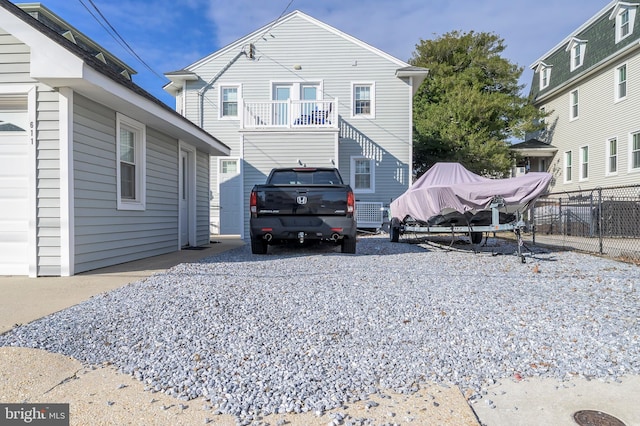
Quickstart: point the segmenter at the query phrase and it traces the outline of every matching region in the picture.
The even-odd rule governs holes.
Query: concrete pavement
[[[640,426],[640,376],[624,377],[619,383],[607,383],[597,380],[587,381],[578,377],[565,381],[530,378],[503,380],[491,387],[483,397],[469,404],[464,390],[436,385],[425,386],[415,395],[399,395],[387,393],[391,398],[371,397],[375,404],[355,403],[335,411],[351,417],[372,419],[378,424],[425,425],[567,425],[576,425],[572,415],[579,410],[597,410],[612,415],[628,426]],[[35,349],[0,347],[0,402],[70,403],[72,425],[110,425],[114,424],[183,425],[203,424],[236,425],[232,416],[216,415],[205,400],[183,401],[145,390],[144,384],[117,372],[113,366],[87,367],[72,358]],[[91,297],[163,271],[179,263],[194,262],[220,252],[242,246],[244,242],[237,238],[221,237],[204,250],[187,250],[97,270],[70,277],[0,277],[0,333],[76,304]],[[261,419],[268,424],[325,425],[331,421],[328,413],[319,417],[310,412],[299,415],[272,415]]]

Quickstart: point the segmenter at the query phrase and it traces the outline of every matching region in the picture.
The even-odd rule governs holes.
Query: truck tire
[[[397,242],[399,241],[400,231],[400,224],[398,219],[396,218],[392,218],[389,229],[390,242]]]
[[[268,243],[262,239],[257,239],[252,237],[251,240],[251,250],[252,254],[266,254],[267,252],[268,247]]]
[[[353,238],[343,238],[342,242],[341,243],[341,251],[342,253],[346,253],[355,254],[356,252],[356,239],[355,237]]]

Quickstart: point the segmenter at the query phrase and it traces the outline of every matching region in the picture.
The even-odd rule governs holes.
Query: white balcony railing
[[[242,127],[248,129],[271,128],[338,128],[337,99],[333,100],[297,101],[296,100],[255,102],[243,101],[242,108]]]

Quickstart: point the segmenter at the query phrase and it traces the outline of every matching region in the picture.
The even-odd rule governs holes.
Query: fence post
[[[597,188],[598,194],[597,212],[598,214],[598,228],[599,248],[599,254],[604,254],[603,245],[603,232],[602,203],[602,188]]]

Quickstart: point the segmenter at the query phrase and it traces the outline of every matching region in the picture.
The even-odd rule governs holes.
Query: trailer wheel
[[[252,254],[266,254],[268,249],[268,244],[265,240],[252,237],[251,238],[251,250]]]
[[[400,223],[398,219],[396,218],[392,218],[389,229],[390,241],[391,242],[397,242],[399,241],[400,231]]]
[[[474,244],[479,244],[482,242],[483,236],[482,232],[471,232],[470,234],[471,242]]]
[[[355,254],[356,252],[356,238],[343,238],[341,244],[341,252],[344,253]]]

